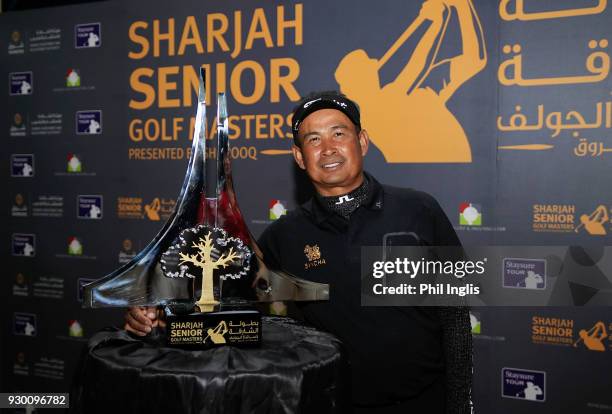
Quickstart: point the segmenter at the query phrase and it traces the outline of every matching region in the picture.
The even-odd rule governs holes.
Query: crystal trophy
[[[261,316],[254,306],[254,302],[327,300],[329,296],[329,285],[307,281],[269,267],[248,228],[239,209],[231,175],[231,161],[229,147],[227,101],[224,92],[217,95],[217,136],[216,149],[207,151],[206,127],[205,72],[201,67],[200,73],[197,109],[191,154],[182,188],[173,212],[161,230],[149,244],[127,264],[84,287],[83,306],[87,308],[145,306],[156,306],[164,308],[166,319],[166,343],[170,346],[205,348],[223,344],[250,346],[259,344],[262,336]],[[207,154],[216,154],[216,162],[207,161]]]

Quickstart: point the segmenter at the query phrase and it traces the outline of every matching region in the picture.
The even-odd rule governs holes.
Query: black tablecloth
[[[71,411],[87,413],[145,413],[308,413],[343,412],[348,396],[345,363],[339,340],[331,335],[298,324],[289,319],[265,317],[263,321],[263,340],[260,348],[241,348],[224,346],[202,351],[194,351],[165,347],[160,336],[153,335],[145,340],[116,329],[102,331],[92,337],[77,374],[71,398]]]

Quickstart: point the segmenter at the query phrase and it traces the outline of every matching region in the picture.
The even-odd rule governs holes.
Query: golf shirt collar
[[[311,215],[318,224],[332,218],[334,219],[338,218],[345,221],[345,219],[335,212],[331,210],[314,195],[310,200],[301,206],[305,211]],[[364,174],[368,180],[369,189],[367,198],[360,207],[364,207],[370,210],[382,210],[383,206],[384,190],[381,184],[371,175],[364,170]],[[358,208],[353,214],[355,214]]]

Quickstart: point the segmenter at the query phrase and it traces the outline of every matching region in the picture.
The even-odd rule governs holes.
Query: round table
[[[327,413],[344,412],[348,403],[348,383],[346,362],[341,350],[341,342],[332,335],[301,325],[288,318],[262,317],[263,339],[259,348],[242,348],[227,346],[198,351],[165,347],[162,336],[153,334],[144,339],[115,328],[105,330],[94,335],[89,342],[76,376],[70,401],[71,411],[91,413],[136,412],[149,413]]]

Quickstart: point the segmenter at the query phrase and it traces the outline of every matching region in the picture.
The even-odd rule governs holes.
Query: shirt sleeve
[[[473,370],[472,351],[472,339],[469,312],[469,308],[465,306],[455,306],[451,307],[442,307],[438,308],[443,338],[443,349],[446,368],[446,414],[470,414],[472,410],[471,394]],[[432,197],[430,201],[430,208],[435,229],[435,246],[456,246],[461,247],[461,243],[450,221],[436,200]],[[456,254],[462,255],[462,251]]]
[[[443,343],[443,349],[446,367],[446,414],[470,414],[472,409],[471,395],[473,367],[472,362],[472,340],[469,316],[469,311],[467,307],[440,307],[438,311],[442,327]]]

